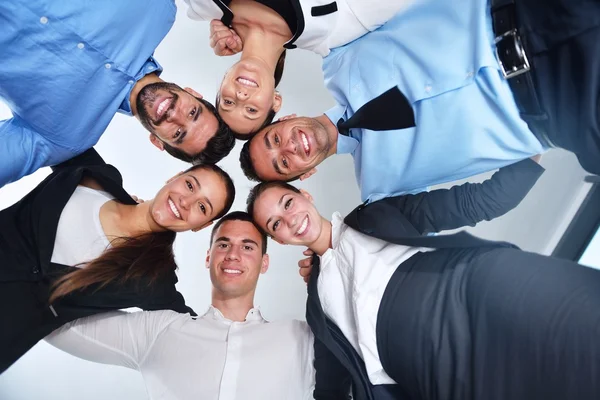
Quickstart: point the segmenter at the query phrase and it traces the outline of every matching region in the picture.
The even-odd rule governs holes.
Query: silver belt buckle
[[[501,67],[502,73],[505,79],[510,79],[526,72],[530,71],[530,65],[520,39],[515,28],[495,38],[496,49],[495,50],[497,59]],[[515,53],[515,58],[518,59],[520,65],[511,66],[505,66],[502,62],[498,52],[498,44],[507,40],[512,41],[512,45],[511,49],[513,49]]]

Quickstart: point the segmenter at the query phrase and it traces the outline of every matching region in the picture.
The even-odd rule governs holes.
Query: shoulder
[[[219,19],[223,16],[223,12],[216,3],[215,1],[211,0],[184,0],[188,7],[187,12],[187,16],[192,19],[196,20],[207,21],[214,19]]]

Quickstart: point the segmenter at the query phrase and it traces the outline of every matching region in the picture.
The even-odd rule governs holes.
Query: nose
[[[297,223],[298,219],[296,215],[295,214],[293,215],[288,215],[284,217],[284,220],[288,227],[291,229],[295,227]]]
[[[238,100],[245,100],[249,97],[247,91],[240,89],[238,89],[236,93]]]
[[[188,210],[190,209],[190,207],[194,201],[192,195],[184,195],[179,198],[179,204],[181,208]]]
[[[171,123],[175,123],[177,124],[181,123],[182,119],[182,113],[179,106],[177,106],[173,109],[168,111],[167,118],[166,120]]]
[[[237,246],[232,246],[234,245],[230,246],[227,252],[225,259],[228,260],[238,260],[240,259],[239,254],[239,247]]]
[[[284,148],[288,153],[292,154],[296,154],[297,150],[297,144],[291,139],[285,144]]]

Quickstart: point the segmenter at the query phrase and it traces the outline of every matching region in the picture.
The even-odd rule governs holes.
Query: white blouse
[[[379,307],[388,282],[399,265],[420,251],[429,251],[433,249],[409,247],[390,243],[361,233],[344,224],[341,214],[335,212],[332,218],[332,249],[328,249],[321,258],[321,266],[317,284],[320,300],[325,313],[339,328],[364,361],[370,381],[373,385],[396,383],[383,369],[378,353],[376,338],[376,326]]]
[[[376,1],[358,0],[338,0],[334,2],[337,11],[322,15],[318,13],[313,14],[313,9],[317,10],[322,6],[330,5],[332,0],[291,0],[298,2],[302,9],[302,19],[304,28],[293,44],[300,48],[312,51],[324,57],[328,55],[331,49],[344,45],[377,28],[382,25],[413,2],[419,0],[380,0]],[[223,0],[185,0],[189,7],[187,13],[188,17],[192,19],[208,21],[222,18],[223,12],[219,6],[229,9]]]
[[[115,197],[106,192],[78,185],[61,213],[57,229],[51,261],[52,262],[69,266],[84,267],[84,263],[88,262],[100,256],[109,246],[109,241],[102,228],[99,215],[101,206]]]

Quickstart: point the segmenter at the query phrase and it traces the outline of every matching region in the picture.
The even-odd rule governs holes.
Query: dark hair
[[[246,201],[247,209],[247,213],[254,219],[254,210],[255,204],[260,195],[270,188],[277,187],[285,190],[289,190],[297,193],[301,193],[299,189],[290,184],[283,181],[272,181],[268,182],[263,182],[256,185],[251,189],[248,196]],[[255,223],[255,226],[257,226],[263,234],[271,236],[261,227]]]
[[[163,232],[151,232],[132,237],[119,237],[112,240],[111,245],[99,257],[88,263],[82,268],[64,275],[60,277],[52,283],[52,291],[49,301],[50,303],[75,291],[85,289],[93,285],[97,285],[96,291],[111,283],[115,283],[119,285],[131,280],[141,281],[145,277],[149,286],[166,274],[177,269],[173,252],[173,244],[177,233],[170,231]],[[235,187],[229,175],[218,166],[210,164],[201,164],[190,167],[184,173],[200,169],[212,171],[220,177],[225,186],[226,198],[224,208],[212,220],[218,219],[229,211],[235,198]]]
[[[240,140],[247,140],[253,137],[257,133],[272,123],[276,115],[276,111],[274,109],[270,109],[267,114],[262,124],[256,129],[252,131],[247,133],[243,133],[237,132],[230,128],[230,130],[234,138]],[[285,64],[286,54],[286,50],[284,50],[280,56],[276,65],[274,73],[274,87],[277,88],[282,78],[283,73]],[[221,93],[217,92],[215,103],[217,107],[220,102],[220,94]]]
[[[265,182],[265,180],[259,177],[257,172],[252,161],[250,151],[250,145],[254,137],[244,144],[240,152],[239,159],[240,165],[242,170],[244,174],[249,180],[257,182]],[[280,180],[286,182],[291,182],[297,180],[302,173],[298,175],[290,178],[286,180]],[[280,122],[276,122],[270,125],[274,125]]]
[[[248,222],[252,224],[255,228],[260,233],[262,242],[261,247],[263,255],[266,254],[267,248],[267,236],[263,230],[258,226],[251,216],[247,212],[241,211],[235,211],[226,215],[217,222],[214,226],[211,233],[210,244],[212,246],[215,234],[220,227],[224,222],[231,221],[239,221]]]
[[[216,132],[212,138],[208,140],[205,149],[196,154],[189,154],[180,149],[163,142],[163,147],[167,153],[176,158],[185,162],[196,164],[214,164],[221,160],[231,152],[235,144],[235,137],[230,129],[221,118],[216,109],[211,103],[203,99],[196,97],[217,119],[218,123],[218,127]]]

